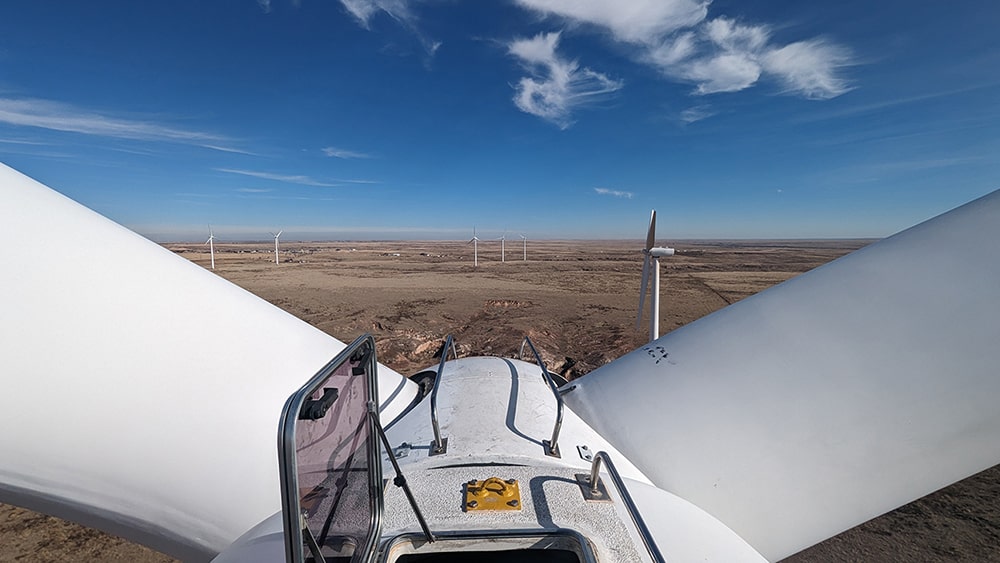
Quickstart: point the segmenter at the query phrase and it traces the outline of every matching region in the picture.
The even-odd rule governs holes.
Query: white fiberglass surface
[[[770,560],[781,558],[946,485],[1000,462],[1000,376],[1000,346],[1000,191],[749,298],[684,327],[585,376],[565,398],[568,405],[634,462],[658,486],[692,502],[728,525]]]
[[[4,284],[0,335],[0,471],[0,500],[41,509],[111,531],[187,560],[207,560],[256,523],[280,510],[276,442],[278,420],[284,400],[344,347],[342,343],[230,283],[6,167],[0,165],[0,220],[14,237],[2,264]],[[380,366],[380,395],[393,401],[381,415],[389,420],[414,398],[417,387],[389,369]]]

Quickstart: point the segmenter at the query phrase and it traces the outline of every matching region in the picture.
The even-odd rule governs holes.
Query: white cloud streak
[[[654,43],[662,36],[681,29],[693,26],[705,19],[709,2],[705,1],[677,0],[618,0],[611,2],[604,0],[515,0],[521,6],[545,15],[555,15],[578,22],[608,28],[618,41],[636,43]]]
[[[703,120],[718,114],[710,106],[704,105],[697,105],[682,111],[680,115],[681,121],[688,124]]]
[[[231,147],[222,146],[218,145],[207,144],[203,144],[202,147],[218,151],[236,154],[240,154],[252,156],[260,156],[256,153]]]
[[[304,175],[288,175],[257,171],[223,168],[216,168],[217,171],[226,173],[246,176],[263,179],[303,185],[322,187],[339,187],[341,184],[320,181]]]
[[[633,46],[637,59],[656,68],[667,78],[695,84],[694,93],[701,95],[744,90],[765,79],[774,81],[781,85],[782,92],[812,99],[826,99],[838,96],[852,89],[849,82],[840,75],[842,68],[852,64],[851,54],[846,48],[820,39],[813,39],[782,45],[773,43],[770,26],[745,24],[724,16],[708,19],[709,2],[692,0],[618,0],[612,3],[601,0],[515,0],[519,5],[542,15],[558,17],[572,24],[591,26],[609,32],[615,40]]]
[[[225,137],[209,133],[172,127],[154,122],[123,118],[80,109],[70,105],[46,100],[26,98],[22,99],[0,98],[0,123],[59,131],[114,138],[153,141],[165,141],[199,145],[214,148],[209,144],[229,141]]]
[[[605,188],[594,188],[595,192],[600,195],[606,195],[621,198],[628,199],[632,199],[634,195],[632,192],[616,190]]]
[[[515,86],[514,104],[523,112],[543,118],[566,130],[572,123],[571,116],[573,109],[599,101],[622,87],[622,82],[586,68],[581,68],[577,62],[564,59],[555,54],[561,33],[539,34],[529,39],[517,39],[508,44],[509,53],[517,57],[532,75],[521,78]]]
[[[362,159],[373,158],[370,154],[334,147],[324,147],[321,150],[326,156],[341,159]]]
[[[409,9],[404,2],[397,0],[384,1],[376,0],[341,0],[341,3],[348,12],[357,19],[360,25],[367,29],[370,29],[370,20],[378,11],[383,11],[392,17],[397,20],[402,17],[409,17]]]
[[[379,184],[380,182],[375,180],[359,179],[332,179],[324,181],[315,179],[305,175],[290,175],[259,171],[241,169],[225,168],[215,168],[216,171],[232,174],[240,175],[268,180],[311,186],[322,187],[342,187],[346,184],[367,185]]]
[[[431,40],[420,31],[419,19],[411,8],[412,0],[339,0],[345,9],[353,16],[363,28],[371,30],[371,22],[375,15],[380,12],[384,13],[412,32],[420,42],[429,56],[433,56],[441,45],[440,41]]]
[[[47,143],[36,141],[17,139],[0,139],[0,143],[12,144],[23,145],[42,146],[46,146],[50,143]]]
[[[786,85],[786,91],[803,94],[806,98],[823,99],[834,97],[851,89],[847,81],[837,76],[837,69],[850,64],[850,54],[845,48],[818,40],[793,43],[777,49],[773,49],[765,53],[762,60],[764,68],[777,76]]]

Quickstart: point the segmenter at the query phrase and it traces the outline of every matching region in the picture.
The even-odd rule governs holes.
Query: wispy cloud
[[[338,178],[333,180],[342,183],[355,184],[364,185],[368,185],[381,184],[382,182],[378,180],[362,179],[346,179]]]
[[[624,191],[616,190],[605,188],[594,188],[595,192],[600,195],[606,195],[620,198],[629,199],[633,199],[634,193],[628,191]]]
[[[762,53],[761,58],[762,69],[773,74],[784,86],[785,91],[799,94],[809,99],[826,99],[838,96],[852,89],[846,80],[838,76],[839,69],[850,64],[851,57],[846,48],[819,40],[808,40],[789,44],[783,47],[771,49]]]
[[[381,182],[377,180],[363,179],[347,179],[333,178],[324,180],[320,180],[304,175],[290,175],[259,171],[241,169],[225,168],[215,168],[216,171],[232,174],[240,175],[268,180],[311,186],[322,187],[342,187],[346,184],[369,185],[380,184]]]
[[[25,98],[18,99],[0,98],[0,122],[12,125],[123,139],[154,141],[165,141],[208,146],[213,143],[226,142],[230,140],[223,136],[206,132],[179,128],[155,122],[119,117],[78,108],[74,106],[48,100]]]
[[[618,0],[614,3],[603,0],[515,0],[522,6],[545,15],[552,14],[574,21],[608,28],[618,41],[641,43],[653,43],[666,34],[695,25],[705,19],[709,2],[697,0]]]
[[[257,0],[258,5],[264,13],[271,13],[271,0]]]
[[[232,147],[208,144],[201,144],[202,147],[222,152],[247,155],[254,156],[258,156],[260,154],[249,151]]]
[[[717,114],[717,112],[707,105],[702,104],[688,108],[682,111],[680,115],[681,121],[688,124],[703,120],[713,116]]]
[[[22,145],[41,146],[45,146],[50,143],[46,143],[37,141],[18,139],[0,139],[0,143]]]
[[[523,77],[515,87],[514,103],[520,110],[547,120],[566,130],[572,123],[571,116],[573,109],[599,100],[621,88],[623,83],[586,68],[581,68],[577,62],[564,59],[555,54],[561,33],[538,34],[534,38],[513,40],[508,46],[509,52],[519,59],[532,76]]]
[[[997,83],[987,83],[920,94],[882,100],[872,103],[851,106],[837,110],[820,113],[814,113],[798,119],[799,122],[811,122],[873,113],[903,105],[916,104],[927,101],[936,100],[942,98],[952,97],[972,91],[993,86]]]
[[[363,159],[372,158],[372,155],[366,153],[344,149],[330,146],[332,147],[326,147],[321,149],[324,154],[329,157],[344,159]]]
[[[668,78],[693,84],[698,95],[740,91],[755,85],[764,78],[780,83],[783,92],[813,99],[826,99],[838,96],[852,89],[849,82],[840,75],[842,68],[853,64],[851,53],[844,47],[822,39],[811,39],[782,45],[773,43],[770,26],[743,23],[724,16],[708,19],[709,2],[693,0],[619,0],[613,3],[596,0],[516,0],[518,4],[544,16],[555,16],[574,24],[581,24],[609,31],[614,40],[631,46],[637,59],[652,66]]]
[[[255,188],[239,188],[234,191],[241,193],[257,194],[262,193],[268,193],[272,191],[271,189]]]
[[[411,7],[412,2],[408,0],[339,0],[344,7],[358,22],[364,29],[371,29],[371,20],[380,12],[384,13],[411,31],[420,42],[429,56],[433,56],[441,45],[441,42],[430,39],[420,30],[419,19]]]
[[[223,168],[216,168],[217,171],[227,173],[240,175],[263,179],[303,185],[322,187],[337,187],[343,185],[338,183],[331,183],[317,180],[305,175],[289,175],[258,171]]]
[[[374,0],[341,0],[341,3],[348,12],[357,19],[360,25],[367,29],[370,29],[370,22],[372,18],[377,12],[382,11],[395,19],[406,18],[412,17],[411,12],[405,2],[397,0],[384,1]]]

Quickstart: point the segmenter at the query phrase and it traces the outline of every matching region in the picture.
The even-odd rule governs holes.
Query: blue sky
[[[283,239],[468,239],[475,224],[483,238],[507,231],[535,238],[642,238],[650,208],[658,210],[658,238],[882,237],[1000,187],[1000,4],[993,2],[750,2],[681,0],[514,0],[491,2],[448,0],[181,0],[168,2],[35,0],[7,3],[0,16],[0,160],[154,240],[204,240],[210,222],[219,240],[266,240],[268,231],[284,229]]]

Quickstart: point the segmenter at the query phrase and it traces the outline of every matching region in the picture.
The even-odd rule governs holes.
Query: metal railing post
[[[541,369],[544,381],[548,384],[555,398],[557,406],[557,414],[551,440],[543,441],[543,445],[546,450],[546,455],[557,458],[561,457],[558,447],[558,440],[563,418],[563,400],[553,380],[539,354],[528,336],[527,335],[521,345],[518,357],[521,359],[524,349],[525,344],[527,344],[535,357],[537,363]]]
[[[647,551],[654,563],[664,563],[664,559],[657,547],[651,533],[642,518],[620,475],[606,452],[600,450],[594,456],[588,482],[590,495],[595,499],[602,497],[599,489],[600,481],[599,474],[602,460],[607,467],[608,473],[623,502],[632,521],[638,531]]]
[[[447,450],[447,438],[442,438],[438,419],[437,394],[449,350],[451,351],[455,359],[458,358],[452,336],[448,335],[444,344],[441,355],[441,360],[439,364],[431,394],[431,418],[434,435],[434,440],[431,444],[430,456],[445,454]]]

